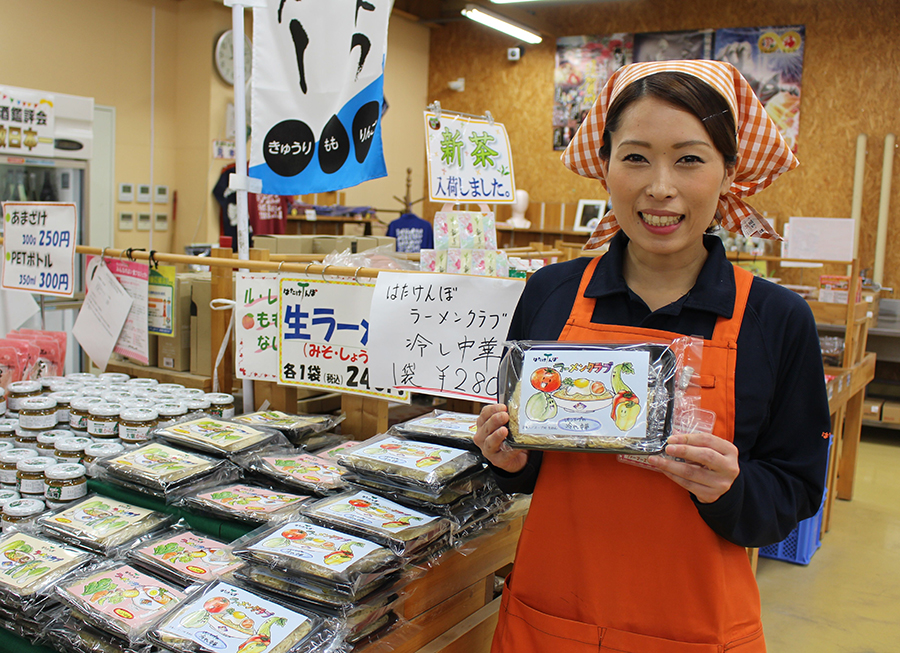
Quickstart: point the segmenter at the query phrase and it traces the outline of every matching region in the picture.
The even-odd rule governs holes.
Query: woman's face
[[[648,254],[679,259],[706,255],[701,236],[714,218],[720,195],[727,193],[734,176],[734,167],[726,168],[722,154],[717,150],[700,120],[691,113],[652,97],[644,97],[624,110],[617,131],[612,134],[609,162],[604,162],[604,171],[617,221],[630,240],[629,247]]]

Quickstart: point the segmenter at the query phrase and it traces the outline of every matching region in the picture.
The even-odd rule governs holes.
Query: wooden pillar
[[[254,381],[254,407],[257,411],[267,400],[269,409],[293,414],[297,412],[298,392],[297,387],[279,385],[273,381]],[[249,249],[249,260],[270,261],[270,251],[266,249],[253,248]]]
[[[863,410],[864,390],[860,390],[847,401],[843,432],[843,440],[837,480],[837,497],[846,500],[852,500],[853,496],[854,479],[857,465],[857,457],[861,432]]]
[[[211,310],[211,331],[209,345],[211,349],[211,363],[210,376],[212,376],[218,354],[226,334],[232,311]],[[232,268],[216,267],[211,267],[211,299],[233,299],[233,272]],[[233,372],[233,349],[229,337],[229,342],[218,371],[219,387],[220,392],[231,393],[233,386],[234,379]],[[232,258],[233,254],[231,248],[212,248],[211,257]]]
[[[388,430],[388,412],[389,402],[383,399],[373,398],[349,394],[342,394],[342,411],[347,416],[341,426],[342,433],[357,440],[363,440]]]

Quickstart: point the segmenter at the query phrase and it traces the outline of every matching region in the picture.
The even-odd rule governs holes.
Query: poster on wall
[[[387,174],[382,145],[383,86],[388,24],[393,0],[362,2],[347,0],[323,3],[289,2],[280,1],[253,9],[253,61],[252,72],[250,177],[262,179],[262,193],[277,195],[294,195],[325,192],[347,188]]]
[[[792,151],[796,153],[800,116],[801,86],[805,32],[803,24],[794,26],[720,29],[716,31],[715,44],[715,59],[733,64],[748,81]]]
[[[578,36],[557,38],[556,64],[554,78],[553,145],[555,150],[563,150],[569,143],[608,79],[614,72],[623,66],[632,63],[634,35],[626,33],[617,33],[605,36]]]
[[[54,95],[38,91],[5,86],[0,86],[0,153],[50,157],[54,157]],[[24,201],[26,196],[6,198]]]
[[[714,30],[708,30],[639,33],[634,35],[633,62],[641,62],[699,59],[711,59],[713,46]]]

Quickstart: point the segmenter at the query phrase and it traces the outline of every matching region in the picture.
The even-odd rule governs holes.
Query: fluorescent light
[[[530,44],[536,44],[542,42],[542,37],[534,32],[507,19],[475,5],[469,4],[462,10],[462,14],[468,18]]]

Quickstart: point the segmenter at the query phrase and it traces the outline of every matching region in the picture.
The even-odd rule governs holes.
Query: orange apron
[[[545,452],[519,544],[513,573],[505,586],[492,651],[505,653],[613,651],[631,653],[756,653],[765,652],[758,590],[745,549],[717,536],[701,518],[688,492],[660,473],[619,462],[614,454]],[[715,435],[732,441],[735,413],[734,380],[737,339],[752,280],[752,274],[735,267],[736,297],[732,318],[719,317],[711,340],[704,341],[700,376],[701,406],[716,413]],[[671,341],[680,335],[656,330],[591,323],[595,300],[583,296],[599,259],[593,260],[585,270],[573,309],[559,340],[590,342]]]

